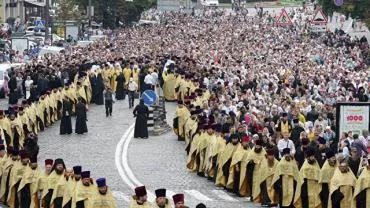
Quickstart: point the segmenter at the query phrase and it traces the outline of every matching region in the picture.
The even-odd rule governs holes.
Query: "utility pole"
[[[50,13],[49,15],[50,7],[50,0],[46,0],[45,9],[45,40],[49,39],[49,25],[51,28],[50,19]],[[50,38],[50,45],[52,45],[52,44],[51,40],[52,41]]]
[[[92,19],[91,21],[92,13],[92,0],[89,0],[88,13],[89,24],[89,28],[91,28],[91,23]]]

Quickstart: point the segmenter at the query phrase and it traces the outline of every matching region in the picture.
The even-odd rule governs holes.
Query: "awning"
[[[35,0],[24,0],[24,2],[32,5],[38,7],[45,7],[46,3],[45,5],[45,2],[38,2]]]

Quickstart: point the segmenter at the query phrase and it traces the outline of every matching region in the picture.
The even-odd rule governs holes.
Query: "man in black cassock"
[[[80,134],[82,134],[88,132],[86,121],[87,121],[86,107],[84,103],[81,101],[84,100],[80,97],[76,106],[75,112],[76,114],[76,118],[75,133]]]
[[[68,98],[64,98],[63,103],[62,116],[60,126],[60,133],[61,135],[66,134],[71,134],[72,132],[71,114],[72,112],[72,104],[69,100]]]
[[[119,72],[121,73],[117,76],[116,81],[117,81],[116,92],[116,99],[119,100],[123,100],[125,96],[124,88],[125,82],[125,77],[124,77],[122,72]]]
[[[103,81],[102,75],[103,74],[99,73],[96,80],[95,92],[93,92],[93,96],[94,98],[95,104],[99,105],[103,105],[104,103],[104,95],[103,93],[105,88],[104,83],[104,79]]]
[[[307,138],[302,138],[301,140],[300,138],[300,143],[296,148],[296,154],[295,152],[294,157],[297,162],[297,163],[299,170],[302,166],[306,157],[305,152],[307,149],[309,145],[309,139]]]
[[[147,138],[148,136],[148,129],[147,122],[149,115],[149,111],[148,107],[144,104],[144,102],[141,98],[139,105],[136,106],[133,112],[134,116],[136,119],[135,125],[134,138]]]
[[[361,157],[359,157],[357,153],[357,149],[354,147],[353,146],[350,150],[350,157],[348,157],[348,165],[349,167],[352,171],[355,176],[359,175],[358,174],[359,167],[361,162]]]
[[[318,139],[318,143],[319,143],[317,148],[316,151],[315,155],[316,159],[319,164],[320,167],[322,167],[326,159],[327,159],[326,154],[326,153],[329,149],[327,145],[326,146],[326,141],[323,137],[319,137]]]
[[[293,126],[290,138],[294,143],[296,146],[300,143],[299,142],[301,132],[304,132],[305,130],[304,128],[299,125],[299,119],[293,119],[294,127]]]

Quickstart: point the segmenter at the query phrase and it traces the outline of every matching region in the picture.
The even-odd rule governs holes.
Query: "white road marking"
[[[132,189],[143,184],[136,178],[128,164],[128,148],[130,143],[133,138],[134,134],[134,128],[135,124],[132,124],[126,131],[118,143],[116,149],[115,156],[115,160],[116,166],[121,177],[124,182]],[[213,199],[207,196],[196,190],[185,190],[184,192],[194,198],[200,201],[213,201]],[[221,199],[227,201],[238,201],[226,193],[222,190],[212,190],[213,193],[217,195]],[[119,200],[123,200],[129,202],[130,200],[130,196],[125,196],[122,192],[116,191],[112,194]],[[147,190],[148,201],[154,201],[156,197],[151,191]],[[177,194],[171,190],[167,190],[167,197],[171,200],[173,195]],[[240,201],[248,201],[250,198],[242,198]]]
[[[136,178],[128,164],[128,148],[131,141],[134,135],[134,130],[135,124],[132,124],[129,128],[124,134],[121,138],[116,148],[116,152],[115,157],[116,166],[123,181],[132,189],[133,189],[138,186],[142,186],[143,184]],[[148,198],[149,201],[153,201],[155,199],[155,195],[151,192],[147,190],[147,194]]]
[[[124,144],[125,140],[129,134],[132,129],[134,128],[134,124],[129,127],[129,128],[124,134],[121,138],[117,145],[115,153],[115,161],[116,167],[122,180],[132,189],[136,188],[135,187],[135,186],[129,179],[126,175],[123,167],[121,164],[121,159],[120,161],[121,155],[121,151]]]
[[[112,191],[112,195],[118,200],[123,200],[127,202],[130,202],[130,197],[125,195],[123,192],[117,191]]]
[[[126,137],[123,148],[121,160],[123,163],[123,167],[126,173],[128,178],[137,186],[139,186],[143,184],[136,178],[128,164],[128,148],[131,141],[134,135],[134,126],[136,124],[134,124],[132,125],[131,125],[128,131],[129,132]]]
[[[226,191],[220,190],[212,190],[212,192],[220,198],[226,201],[238,201],[226,193],[224,192]]]
[[[214,200],[206,196],[200,192],[196,190],[185,190],[186,193],[197,199],[201,201],[212,201]]]

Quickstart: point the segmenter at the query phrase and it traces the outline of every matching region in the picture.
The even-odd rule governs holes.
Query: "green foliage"
[[[332,15],[334,11],[336,6],[335,5],[333,0],[320,0],[321,7],[324,13],[328,16],[332,16]]]
[[[367,25],[370,25],[370,1],[368,0],[344,0],[343,6],[339,7],[335,6],[335,5],[332,0],[320,0],[320,2],[324,11],[328,14],[329,14],[334,11],[337,11],[353,18],[360,19],[367,23]]]
[[[118,20],[125,23],[130,23],[133,21],[138,21],[143,11],[148,9],[156,5],[157,0],[133,0],[133,2],[129,2],[124,0],[92,0],[92,6],[94,6],[94,15],[93,20],[99,22],[103,22],[103,26],[113,28],[117,26]],[[73,0],[77,4],[82,11],[86,11],[88,4],[89,0]]]
[[[81,14],[79,10],[76,8],[77,4],[75,4],[75,0],[58,0],[59,7],[56,14],[58,20],[78,20],[81,18]]]

